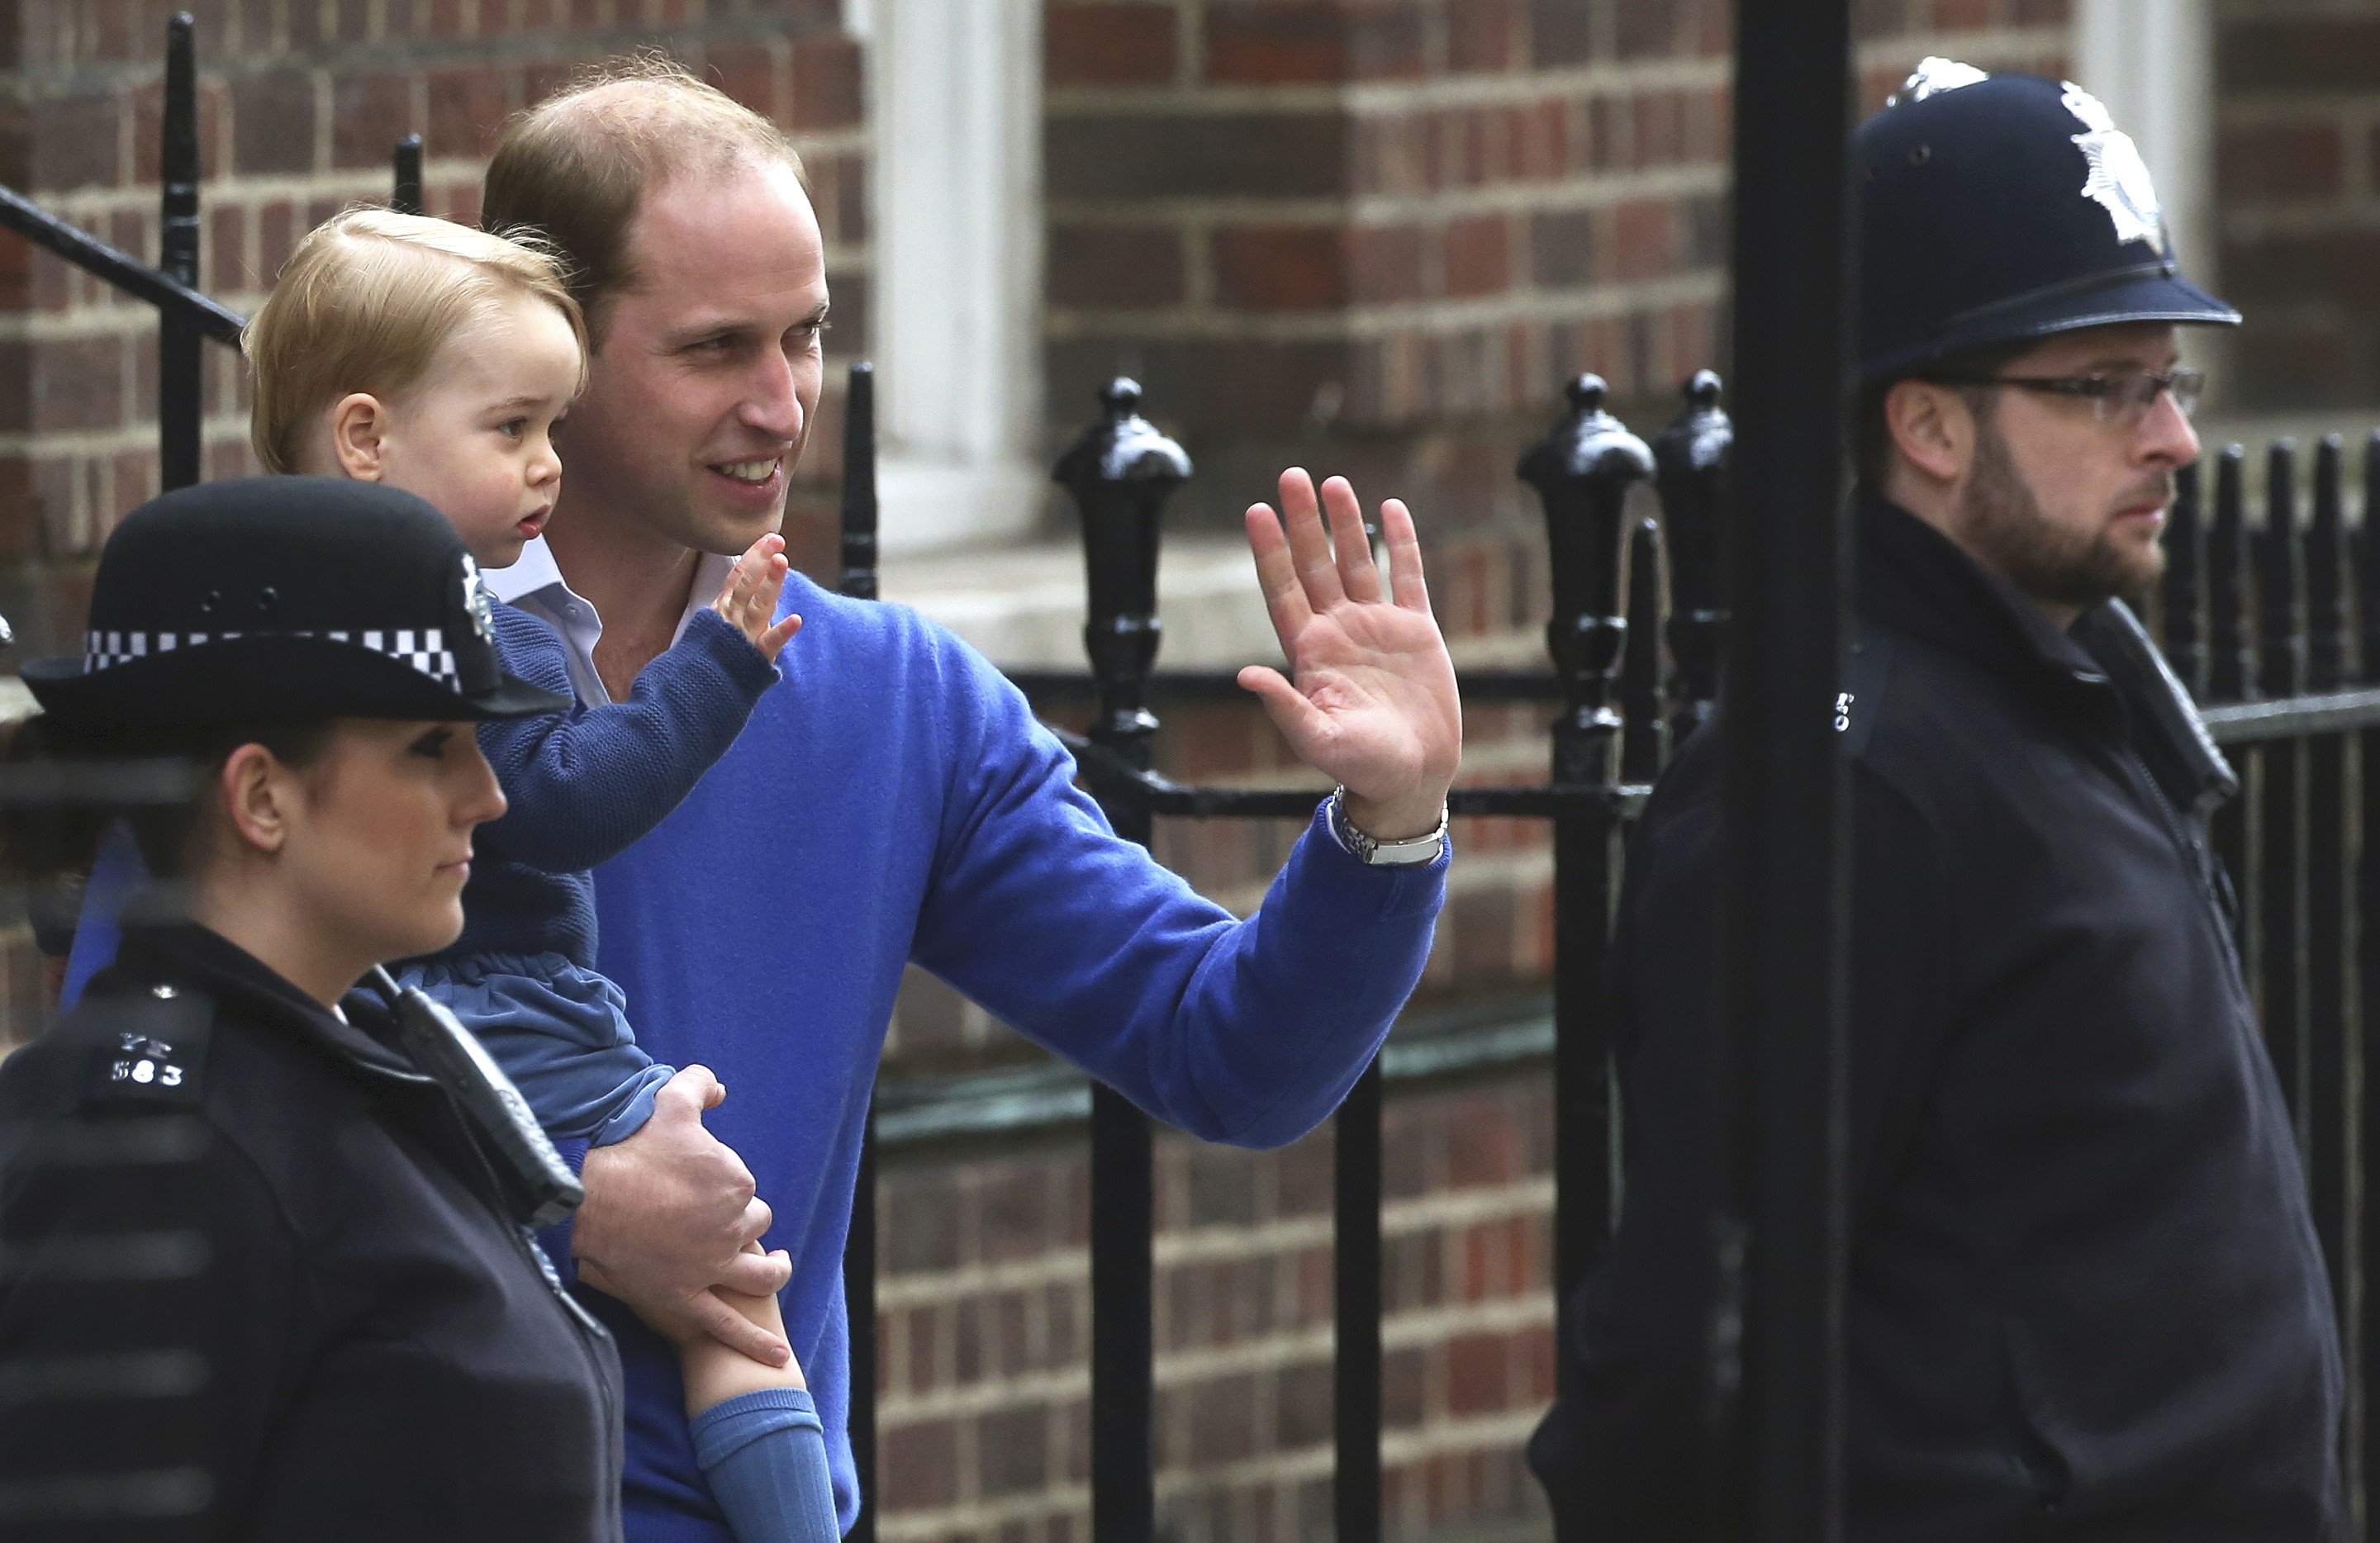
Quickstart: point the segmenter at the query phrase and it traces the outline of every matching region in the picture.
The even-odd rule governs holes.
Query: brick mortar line
[[[2246,94],[2224,97],[2216,115],[2216,130],[2242,128],[2321,124],[2367,125],[2380,118],[2380,83],[2350,92],[2326,96],[2309,90],[2284,95]]]
[[[0,456],[97,456],[159,448],[159,431],[154,420],[111,430],[67,430],[19,432],[0,431]],[[202,446],[246,443],[249,421],[244,413],[237,418],[221,416],[202,420]]]
[[[1083,1514],[1091,1502],[1088,1485],[1070,1480],[1013,1495],[886,1513],[878,1521],[879,1536],[888,1543],[936,1543],[960,1531],[990,1532],[1003,1525]],[[1542,1409],[1533,1404],[1524,1410],[1427,1421],[1419,1428],[1399,1428],[1382,1432],[1382,1460],[1385,1469],[1409,1469],[1435,1458],[1486,1450],[1511,1450],[1524,1442],[1543,1415]],[[1186,1491],[1221,1487],[1330,1478],[1335,1456],[1330,1440],[1324,1440],[1284,1452],[1265,1454],[1220,1464],[1160,1467],[1154,1477],[1160,1500]]]
[[[949,1506],[887,1512],[876,1519],[877,1536],[886,1543],[945,1543],[960,1526],[985,1532],[1006,1524],[1040,1520],[1058,1513],[1087,1513],[1092,1494],[1087,1483],[1068,1482],[989,1500],[961,1501]]]
[[[401,74],[457,65],[480,67],[590,60],[649,45],[678,49],[739,42],[790,43],[850,36],[840,24],[804,29],[790,28],[782,18],[723,16],[711,20],[678,26],[622,24],[587,30],[508,31],[435,40],[363,38],[299,49],[266,43],[261,48],[250,46],[237,27],[227,30],[218,52],[200,57],[199,85],[237,82],[266,75],[297,72],[320,75]],[[18,67],[14,99],[37,107],[46,101],[161,84],[164,68],[162,57],[136,61],[75,62]]]
[[[1086,1395],[1090,1388],[1087,1357],[1065,1367],[1008,1375],[989,1371],[976,1379],[919,1392],[888,1391],[880,1396],[878,1414],[881,1428],[975,1416],[1003,1408],[1058,1403]],[[1230,1376],[1330,1364],[1334,1349],[1334,1325],[1325,1322],[1285,1331],[1273,1331],[1220,1345],[1160,1352],[1153,1360],[1153,1384],[1160,1390],[1179,1389]],[[1551,1326],[1557,1316],[1550,1288],[1537,1287],[1521,1294],[1386,1315],[1381,1329],[1384,1352],[1434,1345],[1465,1333],[1512,1331]]]
[[[2272,208],[2231,211],[2221,218],[2221,235],[2227,241],[2245,244],[2277,237],[2325,237],[2380,228],[2380,196],[2366,195],[2353,200],[2308,204],[2299,208]]]
[[[301,173],[237,175],[201,184],[200,219],[220,209],[253,210],[273,201],[301,202],[334,197],[384,202],[393,191],[393,171],[385,168],[334,168]],[[161,218],[158,187],[146,184],[114,188],[86,187],[61,191],[35,189],[27,192],[53,215],[73,224],[134,213]],[[483,161],[457,159],[439,162],[437,172],[425,167],[424,188],[433,189],[443,181],[477,181],[484,170]],[[865,140],[808,147],[825,153],[864,152],[868,147]]]
[[[1048,221],[1135,225],[1245,223],[1269,225],[1366,223],[1386,224],[1479,213],[1556,213],[1612,207],[1623,202],[1725,192],[1730,169],[1724,160],[1605,172],[1588,170],[1554,178],[1504,180],[1480,186],[1424,192],[1362,192],[1277,198],[1252,195],[1184,197],[1157,200],[1050,199],[1045,204]]]
[[[943,1270],[911,1272],[879,1271],[878,1300],[880,1309],[932,1306],[970,1296],[1087,1281],[1090,1254],[1085,1245],[1070,1246],[1026,1257]],[[1500,1185],[1469,1186],[1386,1201],[1382,1213],[1383,1237],[1427,1232],[1456,1222],[1517,1219],[1545,1210],[1554,1202],[1551,1175],[1533,1174]],[[1154,1261],[1160,1266],[1198,1263],[1260,1253],[1287,1254],[1330,1242],[1332,1221],[1327,1213],[1312,1213],[1244,1225],[1218,1224],[1160,1231],[1153,1241]]]
[[[1650,307],[1718,302],[1725,294],[1725,273],[1712,269],[1689,271],[1660,279],[1625,281],[1566,290],[1517,289],[1479,300],[1427,300],[1285,315],[1235,311],[1071,311],[1053,309],[1045,313],[1044,338],[1050,342],[1378,342],[1417,333],[1440,334],[1530,322],[1599,320]]]
[[[2042,24],[2032,27],[1998,27],[1966,30],[1934,30],[1861,41],[1855,51],[1856,67],[1864,73],[1907,58],[1912,65],[1924,56],[1939,55],[1967,63],[2010,63],[2046,52],[2071,55],[2073,41],[2070,27]]]
[[[1558,69],[1400,79],[1269,85],[1190,83],[1169,86],[1075,86],[1053,88],[1044,93],[1048,117],[1180,115],[1210,116],[1265,111],[1338,111],[1365,115],[1387,115],[1467,106],[1499,106],[1565,97],[1589,97],[1629,91],[1724,87],[1730,77],[1731,61],[1724,55],[1668,58],[1627,64],[1604,64]]]
[[[1067,1483],[1013,1495],[889,1513],[879,1521],[880,1535],[889,1541],[945,1538],[960,1528],[982,1531],[1004,1525],[1043,1518],[1060,1511],[1074,1512],[1087,1503],[1089,1489],[1082,1483]],[[1420,1427],[1385,1429],[1380,1437],[1383,1468],[1408,1469],[1439,1457],[1488,1450],[1515,1450],[1543,1419],[1543,1408],[1534,1403],[1521,1410],[1428,1421]],[[1219,1464],[1161,1464],[1153,1476],[1160,1501],[1188,1491],[1330,1478],[1336,1458],[1332,1442],[1327,1437],[1286,1452],[1264,1453]]]

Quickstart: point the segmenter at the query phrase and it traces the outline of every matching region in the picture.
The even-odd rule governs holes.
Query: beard
[[[2115,520],[2104,518],[2095,529],[2078,531],[2051,519],[2016,468],[2005,439],[1989,417],[1979,417],[1975,464],[1958,512],[1958,533],[1962,544],[2030,597],[2047,603],[2088,609],[2114,597],[2139,595],[2155,584],[2165,569],[2165,556],[2159,544],[2134,545],[2119,540]],[[2126,498],[2125,507],[2158,492],[2168,504],[2173,492],[2171,473],[2160,473],[2155,483]]]

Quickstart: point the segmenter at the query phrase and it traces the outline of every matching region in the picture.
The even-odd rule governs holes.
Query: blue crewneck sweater
[[[595,969],[597,923],[589,870],[647,833],[687,792],[740,733],[754,702],[780,677],[774,666],[735,625],[707,607],[691,614],[681,638],[639,673],[627,701],[591,708],[577,702],[568,712],[482,723],[477,737],[509,801],[506,814],[475,831],[473,866],[463,894],[466,928],[438,960],[557,954],[582,969]],[[506,671],[560,696],[574,697],[565,644],[548,623],[505,603],[492,610],[498,649]]]
[[[823,1417],[842,1525],[856,1516],[856,1477],[848,1442],[847,1335],[841,1270],[860,1143],[879,1056],[904,966],[914,959],[1015,1027],[1118,1088],[1156,1117],[1208,1140],[1266,1148],[1296,1138],[1330,1113],[1365,1067],[1420,974],[1443,893],[1447,859],[1415,869],[1368,869],[1339,847],[1317,815],[1255,916],[1239,922],[1112,831],[1074,783],[1073,761],[1007,681],[969,647],[906,608],[836,597],[795,575],[783,602],[806,620],[740,737],[658,829],[595,872],[601,970],[625,987],[640,1041],[658,1061],[713,1067],[729,1090],[708,1124],[748,1163],[776,1219],[766,1245],[791,1250],[795,1270],[783,1299],[787,1330]],[[610,1300],[587,1292],[618,1337],[628,1386],[626,1534],[632,1543],[732,1543],[698,1475],[673,1349]]]

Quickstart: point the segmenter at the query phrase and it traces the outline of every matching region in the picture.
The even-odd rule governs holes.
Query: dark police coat
[[[608,1335],[552,1282],[520,1230],[493,1209],[493,1182],[447,1093],[371,1033],[388,1026],[372,1003],[350,996],[341,1021],[214,932],[188,926],[129,931],[117,967],[94,983],[87,1007],[0,1065],[0,1245],[16,1269],[0,1278],[0,1365],[51,1396],[34,1403],[0,1395],[0,1492],[70,1500],[71,1475],[98,1478],[101,1493],[152,1520],[31,1525],[0,1537],[439,1542],[617,1539],[622,1434],[617,1358]]]
[[[2068,635],[1916,517],[1871,497],[1858,510],[1858,617],[1839,719],[1852,762],[1852,1171],[1846,1440],[1848,1537],[1884,1538],[2312,1539],[2335,1536],[2342,1375],[2334,1313],[2289,1123],[2230,941],[2228,895],[2196,816],[2236,784],[2128,614],[2099,606]],[[1531,1445],[1531,1464],[1582,1537],[1666,1538],[1710,1481],[1692,1460],[1704,1411],[1706,1243],[1699,1229],[1709,1163],[1718,746],[1710,733],[1684,747],[1649,803],[1630,858],[1613,976],[1615,1051],[1625,1091],[1626,1200],[1609,1263],[1567,1307],[1560,1341],[1564,1394]]]

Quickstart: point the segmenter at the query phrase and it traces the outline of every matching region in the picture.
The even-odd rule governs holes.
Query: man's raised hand
[[[738,628],[771,663],[803,623],[799,614],[790,614],[782,621],[772,621],[789,568],[781,536],[773,532],[761,536],[736,561],[710,608]]]
[[[1270,616],[1291,669],[1288,676],[1265,665],[1243,668],[1238,684],[1257,694],[1298,757],[1347,788],[1346,818],[1376,841],[1393,841],[1425,834],[1436,827],[1461,756],[1461,710],[1451,659],[1429,606],[1417,539],[1409,511],[1394,498],[1381,505],[1381,527],[1389,558],[1385,576],[1374,561],[1355,492],[1343,478],[1330,477],[1318,494],[1306,471],[1293,467],[1280,477],[1281,516],[1262,503],[1246,511],[1246,527]]]
[[[787,1256],[746,1251],[768,1230],[772,1217],[743,1160],[703,1129],[701,1113],[723,1100],[725,1089],[707,1068],[690,1064],[657,1091],[652,1117],[625,1141],[589,1149],[581,1172],[587,1196],[573,1219],[572,1250],[583,1280],[629,1306],[651,1324],[674,1323],[707,1334],[758,1361],[783,1367],[792,1355],[784,1340],[757,1326],[710,1290],[715,1286],[749,1296],[774,1294],[791,1278]]]

